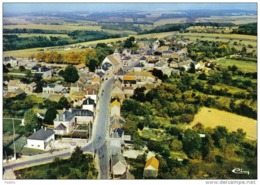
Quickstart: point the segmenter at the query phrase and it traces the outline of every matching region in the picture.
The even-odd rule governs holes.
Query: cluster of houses
[[[160,46],[160,42],[156,40],[151,47],[145,48],[140,48],[138,53],[132,53],[130,49],[126,49],[121,53],[116,49],[113,54],[106,57],[99,68],[95,72],[89,72],[84,65],[77,66],[80,77],[78,81],[66,87],[58,83],[44,84],[41,96],[47,99],[57,101],[63,96],[67,97],[73,108],[61,110],[54,120],[53,130],[42,128],[28,137],[27,147],[45,150],[52,145],[55,139],[54,135],[62,136],[71,134],[75,129],[77,125],[84,124],[91,125],[95,118],[95,110],[98,99],[98,94],[101,83],[105,78],[114,76],[115,80],[111,90],[111,99],[113,100],[110,105],[110,117],[109,132],[110,140],[109,142],[111,175],[113,179],[123,179],[134,178],[130,171],[130,165],[126,162],[124,153],[122,148],[133,149],[130,135],[125,135],[122,128],[125,123],[124,119],[121,115],[121,106],[124,100],[133,95],[136,88],[143,87],[153,88],[160,84],[161,80],[154,76],[151,71],[156,70],[161,70],[163,74],[169,76],[174,72],[178,72],[180,68],[190,69],[192,62],[197,70],[203,67],[201,63],[195,63],[187,56],[188,52],[186,48],[178,50],[173,50],[168,46]],[[33,93],[36,87],[36,83],[24,84],[17,80],[10,80],[7,84],[7,90],[5,96],[11,97],[25,92],[29,94]],[[144,166],[144,178],[149,177],[156,177],[158,173],[159,163],[155,156],[150,156]],[[43,67],[36,65],[30,66],[31,72],[41,76],[45,79],[50,79],[53,75],[53,70],[47,67]],[[10,57],[5,59],[5,62],[13,66],[19,65],[17,61]],[[161,55],[155,55],[154,52],[161,53]]]

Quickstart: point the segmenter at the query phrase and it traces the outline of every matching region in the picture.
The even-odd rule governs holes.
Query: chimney
[[[63,108],[63,112],[67,111],[66,110],[66,108]]]
[[[44,129],[46,132],[47,128],[47,127],[45,127]]]
[[[43,126],[41,126],[41,129],[43,129]]]
[[[69,108],[69,112],[72,113],[72,108]]]
[[[63,114],[63,121],[65,121],[65,114]]]
[[[36,133],[36,129],[34,129],[34,133]]]
[[[56,114],[56,118],[58,122],[59,120],[59,114]]]

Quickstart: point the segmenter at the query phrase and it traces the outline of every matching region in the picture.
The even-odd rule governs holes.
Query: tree
[[[98,66],[98,62],[96,60],[90,59],[89,64],[88,66],[90,71],[92,72],[96,72],[95,71]]]
[[[63,96],[63,98],[62,96],[58,102],[58,108],[61,109],[66,108],[66,109],[70,107],[70,103],[68,102],[67,98]]]
[[[25,128],[28,132],[32,132],[35,129],[39,129],[41,125],[40,121],[37,116],[35,112],[31,109],[27,111],[24,116],[24,120]]]
[[[91,162],[88,158],[87,160],[87,155],[85,154],[83,154],[83,152],[79,146],[76,146],[70,158],[71,164],[74,167],[81,167],[82,165],[86,165]]]
[[[207,77],[205,73],[204,72],[202,73],[198,76],[198,79],[203,80],[207,80]]]
[[[23,66],[19,66],[19,70],[21,71],[25,71],[25,67]]]
[[[175,139],[171,142],[170,147],[171,149],[175,151],[181,151],[183,146],[182,141],[178,140],[179,139]]]
[[[202,142],[200,137],[198,133],[190,129],[188,129],[184,132],[183,143],[183,149],[188,156],[191,157],[192,157],[192,155],[197,153],[200,150]]]
[[[124,44],[124,48],[129,48],[133,47],[134,44],[132,43],[135,41],[135,37],[131,36],[133,37],[129,37],[128,40],[127,38]]]
[[[79,78],[78,72],[76,68],[74,66],[70,65],[68,65],[65,70],[63,76],[63,77],[66,82],[70,82],[72,83],[76,82]]]
[[[7,65],[3,65],[3,73],[8,73],[9,71],[9,69],[5,66]]]
[[[228,135],[228,131],[226,127],[222,126],[217,126],[215,129],[214,134],[213,132],[212,137],[214,141],[215,146],[220,147],[220,148],[223,147],[224,143],[223,145],[223,139],[226,139]],[[221,141],[222,138],[222,143]]]
[[[57,110],[55,108],[51,108],[47,110],[44,118],[44,122],[48,124],[53,124],[53,120],[56,118],[56,114],[58,114]]]

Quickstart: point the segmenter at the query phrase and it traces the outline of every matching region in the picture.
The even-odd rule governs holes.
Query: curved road
[[[102,90],[104,90],[99,100],[97,107],[97,111],[95,120],[93,125],[92,138],[90,142],[85,146],[81,148],[85,152],[95,152],[99,158],[100,176],[101,179],[109,179],[109,173],[108,168],[109,170],[108,149],[106,143],[107,135],[108,131],[109,109],[111,86],[114,81],[113,77],[108,80],[104,82]],[[18,159],[15,161],[11,161],[3,165],[4,169],[7,170],[23,168],[30,166],[41,164],[53,161],[55,157],[65,158],[70,157],[71,153],[69,149],[61,151],[45,154],[38,155],[33,157]]]

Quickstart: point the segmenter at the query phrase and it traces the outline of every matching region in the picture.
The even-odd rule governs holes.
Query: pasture
[[[230,66],[235,65],[239,68],[238,69],[244,72],[257,72],[257,64],[258,63],[249,61],[241,60],[237,60],[222,58],[215,60],[216,64],[220,64],[221,66],[226,67]]]
[[[206,17],[196,18],[196,21],[194,22],[211,22],[228,23],[233,23],[238,25],[240,24],[244,24],[253,23],[257,22],[257,16],[255,15],[251,15],[253,16],[214,16]]]
[[[157,21],[154,22],[154,26],[156,27],[157,26],[162,26],[166,24],[170,24],[185,23],[187,19],[188,18],[170,18],[168,19],[161,19]]]
[[[214,128],[218,126],[225,126],[230,132],[235,131],[237,131],[237,129],[241,128],[246,132],[246,136],[248,139],[255,140],[257,139],[257,120],[256,120],[242,116],[212,108],[203,107],[195,116],[193,121],[192,121],[188,127],[192,127],[198,123],[198,122],[202,123],[205,127],[209,127]]]
[[[97,31],[101,31],[101,26],[93,25],[74,24],[64,24],[60,25],[42,24],[19,24],[15,25],[4,25],[3,28],[10,29],[16,29],[14,28],[23,29],[34,29],[51,30],[57,30],[55,31],[62,30],[71,31],[80,30]]]

